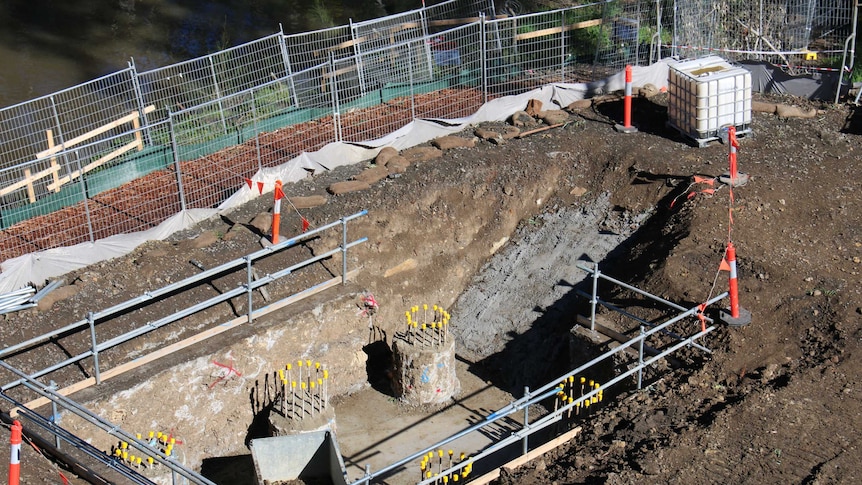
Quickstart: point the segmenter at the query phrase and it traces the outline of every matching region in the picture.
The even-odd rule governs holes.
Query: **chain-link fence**
[[[760,0],[756,3],[695,0],[608,0],[522,16],[520,4],[511,0],[449,1],[396,15],[303,34],[277,34],[193,60],[138,74],[134,65],[111,75],[0,111],[0,261],[29,252],[78,243],[152,227],[183,208],[216,206],[260,168],[275,166],[334,141],[358,142],[378,138],[420,118],[458,118],[470,115],[490,98],[525,92],[548,83],[592,81],[622,69],[626,64],[648,64],[671,54],[693,58],[713,50],[730,59],[764,59],[795,69],[847,68],[841,59],[855,33],[855,2],[848,0]]]

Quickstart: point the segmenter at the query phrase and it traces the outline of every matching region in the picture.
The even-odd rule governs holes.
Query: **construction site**
[[[0,469],[24,483],[364,484],[535,483],[856,483],[862,475],[858,454],[862,244],[862,201],[853,172],[862,144],[857,102],[838,78],[796,74],[820,87],[835,82],[825,100],[760,91],[753,71],[721,55],[640,62],[640,54],[622,50],[634,4],[611,2],[618,10],[571,11],[474,19],[455,9],[447,20],[424,9],[405,18],[351,25],[350,40],[328,36],[330,61],[243,90],[191,107],[203,88],[166,90],[176,109],[146,97],[77,132],[37,129],[30,162],[3,170],[0,357],[2,410],[14,458]],[[610,24],[618,56],[591,74],[560,52],[558,39]],[[198,61],[132,77],[192,82]],[[772,49],[804,59],[812,56],[784,44]],[[261,110],[275,99],[287,106],[282,114]],[[282,46],[309,45],[287,36]]]

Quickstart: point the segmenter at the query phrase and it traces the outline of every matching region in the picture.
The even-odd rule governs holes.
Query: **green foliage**
[[[336,25],[332,15],[328,8],[324,5],[323,0],[314,0],[314,1],[308,12],[308,20],[309,28],[313,30],[321,29],[325,29]]]

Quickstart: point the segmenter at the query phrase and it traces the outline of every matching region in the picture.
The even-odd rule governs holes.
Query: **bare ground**
[[[185,439],[185,458],[220,483],[250,483],[247,472],[224,480],[225,468],[238,468],[230,457],[247,456],[247,441],[264,433],[259,426],[272,405],[267,376],[284,362],[301,357],[324,361],[339,378],[333,392],[339,402],[365,397],[376,406],[352,405],[350,429],[373,437],[382,412],[411,413],[386,397],[385,352],[374,354],[369,342],[390,342],[407,307],[436,302],[451,309],[460,357],[477,376],[474,386],[491,385],[500,392],[471,408],[475,415],[569,370],[577,359],[564,345],[583,302],[570,291],[584,276],[574,265],[586,254],[607,273],[690,308],[726,288],[726,272],[715,279],[728,236],[728,188],[689,197],[693,175],[717,176],[727,170],[727,146],[716,143],[696,149],[665,125],[666,111],[661,99],[635,101],[634,123],[639,134],[615,134],[611,125],[619,116],[619,102],[574,114],[570,124],[498,146],[482,141],[474,148],[448,150],[441,158],[412,165],[400,177],[385,179],[364,191],[329,198],[327,205],[301,211],[315,227],[366,208],[370,214],[351,227],[351,235],[370,237],[350,262],[362,268],[349,286],[323,294],[152,365],[72,396],[131,432],[168,428]],[[752,180],[736,190],[731,236],[738,250],[741,304],[754,315],[752,324],[742,328],[721,327],[706,340],[713,354],[690,351],[681,356],[685,365],[648,382],[644,391],[625,390],[583,421],[580,437],[527,466],[501,476],[500,483],[857,483],[862,473],[858,458],[859,402],[862,240],[858,223],[862,210],[855,169],[862,144],[850,107],[813,106],[821,110],[815,118],[801,119],[755,113],[753,135],[741,139],[740,167]],[[6,316],[0,338],[8,344],[82,318],[87,310],[100,309],[195,273],[190,258],[210,267],[259,248],[259,234],[240,228],[269,207],[269,197],[263,198],[168,242],[146,244],[131,255],[68,274],[69,295],[49,308]],[[243,305],[206,312],[103,356],[103,366],[113,365],[232,317]],[[237,284],[229,276],[104,326],[105,337]],[[30,372],[86,348],[89,336],[83,331],[8,360]],[[341,263],[329,260],[269,289],[277,296],[337,275]],[[346,167],[308,179],[287,190],[289,196],[321,194],[330,183],[354,176],[362,167]],[[309,242],[279,261],[265,261],[260,269],[269,272],[327,247],[334,235]],[[380,303],[376,335],[369,335],[367,320],[356,315],[358,295],[372,291]],[[63,386],[92,375],[92,367],[86,363],[51,376]],[[213,362],[230,361],[243,373],[212,386],[223,374]],[[32,478],[50,482],[58,475],[45,463]],[[299,218],[285,217],[282,233],[295,234]],[[92,432],[65,416],[63,423],[82,435]],[[631,309],[656,318],[655,310],[635,301]],[[605,294],[619,304],[631,303],[630,294]],[[93,443],[105,451],[114,443],[93,434]],[[700,324],[690,320],[678,330],[690,333]]]

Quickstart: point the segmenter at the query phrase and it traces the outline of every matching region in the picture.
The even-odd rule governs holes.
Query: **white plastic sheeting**
[[[403,150],[449,134],[460,132],[469,126],[484,122],[505,120],[517,111],[523,110],[531,99],[540,99],[546,109],[563,108],[575,101],[588,98],[597,94],[623,90],[625,86],[623,71],[606,79],[586,84],[551,84],[526,93],[495,99],[485,104],[474,114],[468,117],[451,120],[416,120],[384,137],[359,144],[338,142],[330,144],[315,152],[306,152],[279,166],[261,170],[253,179],[264,183],[266,187],[274,187],[275,179],[286,183],[299,181],[310,173],[331,170],[339,166],[353,164],[373,158],[381,148],[388,146]],[[93,242],[36,252],[7,260],[0,264],[0,294],[13,291],[32,282],[40,286],[47,279],[58,277],[79,268],[127,254],[146,241],[165,239],[175,232],[188,228],[210,217],[237,207],[259,196],[259,193],[245,186],[227,199],[216,209],[192,209],[176,214],[156,227],[145,231],[116,235]],[[640,86],[650,83],[660,88],[667,86],[668,63],[660,62],[647,67],[633,67],[633,85]]]

